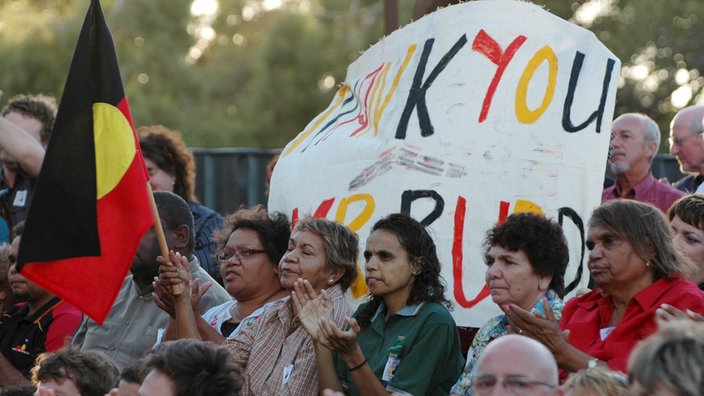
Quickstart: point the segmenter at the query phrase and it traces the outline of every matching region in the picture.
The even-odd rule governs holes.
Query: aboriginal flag
[[[153,223],[150,199],[147,188],[148,178],[120,77],[114,45],[98,0],[92,0],[80,34],[61,100],[55,124],[39,176],[20,245],[17,267],[25,277],[77,307],[101,325],[109,312],[132,262],[141,238]]]

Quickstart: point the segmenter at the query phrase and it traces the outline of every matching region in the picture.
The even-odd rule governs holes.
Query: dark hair
[[[619,238],[628,242],[639,257],[650,263],[649,267],[654,273],[654,279],[672,279],[678,275],[682,275],[694,269],[691,261],[683,256],[681,252],[674,247],[672,233],[663,213],[657,208],[652,205],[629,199],[616,199],[605,202],[594,210],[589,221],[589,227],[600,226],[610,231]]]
[[[326,258],[327,265],[329,269],[334,269],[339,268],[344,270],[343,276],[339,278],[337,282],[345,292],[357,277],[357,268],[356,263],[359,251],[359,242],[357,234],[344,225],[331,220],[308,217],[304,217],[298,221],[293,232],[302,231],[309,231],[314,233],[322,238],[327,257]]]
[[[696,194],[690,194],[682,197],[673,203],[667,212],[668,218],[671,222],[676,215],[678,217],[684,222],[701,230],[704,230],[704,195]]]
[[[5,116],[11,112],[16,112],[21,114],[26,117],[33,118],[39,121],[42,125],[42,130],[40,134],[41,143],[45,144],[49,141],[52,131],[57,112],[57,105],[54,97],[42,94],[33,95],[25,94],[21,94],[12,97],[2,111],[2,115]]]
[[[391,214],[375,223],[371,231],[385,230],[394,234],[408,254],[408,260],[411,265],[419,265],[420,271],[414,278],[413,285],[406,305],[413,305],[425,302],[439,302],[451,310],[452,304],[445,296],[445,285],[440,273],[441,265],[437,255],[436,245],[425,227],[419,222],[407,215],[398,213],[399,214]],[[369,302],[357,317],[360,325],[365,327],[370,325],[372,317],[383,300],[380,296],[370,295]]]
[[[141,373],[144,378],[150,371],[156,370],[171,378],[176,386],[176,396],[232,396],[239,395],[242,382],[242,378],[238,368],[229,359],[229,353],[227,349],[218,346],[210,342],[205,342],[189,339],[180,339],[159,344],[154,351],[145,357],[145,363]]]
[[[35,365],[31,371],[32,382],[36,385],[47,380],[54,380],[60,383],[69,379],[75,384],[82,396],[103,396],[111,390],[117,383],[119,370],[113,359],[100,351],[92,350],[79,350],[70,347],[66,347],[52,353],[42,353],[37,357]]]
[[[141,384],[142,380],[141,373],[142,368],[144,365],[144,359],[137,359],[132,362],[126,366],[122,368],[122,369],[119,375],[118,382],[121,380],[132,383]]]
[[[174,193],[166,191],[153,191],[155,201],[160,218],[169,230],[174,230],[183,225],[187,226],[190,231],[190,235],[188,243],[188,249],[192,252],[195,246],[194,222],[192,213],[187,203],[180,197]]]
[[[160,168],[175,177],[173,191],[182,198],[187,201],[197,201],[195,194],[195,185],[196,169],[193,155],[187,147],[179,132],[171,130],[163,125],[156,125],[152,126],[140,127],[138,131],[139,142],[143,156],[152,161]]]
[[[553,276],[549,288],[559,296],[564,297],[565,293],[564,276],[569,259],[569,253],[567,243],[562,228],[559,223],[542,215],[528,212],[510,214],[504,223],[498,224],[487,231],[483,244],[485,259],[491,246],[498,246],[514,252],[523,251],[526,255],[535,273],[540,277]]]
[[[231,234],[236,230],[240,228],[249,229],[257,233],[257,235],[268,257],[277,266],[287,249],[291,231],[291,226],[287,218],[283,213],[277,212],[268,213],[262,205],[258,205],[248,209],[242,208],[233,213],[226,216],[224,220],[224,225],[222,229],[216,231],[213,236],[220,250],[224,248]]]

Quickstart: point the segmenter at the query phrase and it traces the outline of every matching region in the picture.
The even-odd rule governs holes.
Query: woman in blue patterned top
[[[485,280],[490,290],[493,302],[500,307],[509,304],[515,304],[535,314],[544,314],[543,300],[550,305],[557,320],[560,318],[563,305],[562,298],[565,294],[564,275],[569,258],[567,245],[561,226],[556,222],[541,215],[530,213],[520,213],[509,216],[503,224],[499,224],[488,231],[483,245],[487,267]],[[472,395],[471,384],[477,360],[489,342],[508,333],[508,320],[506,315],[502,314],[491,319],[478,330],[468,351],[467,360],[463,373],[451,391],[453,395]],[[520,333],[520,329],[513,329],[514,332]]]
[[[220,214],[209,208],[200,204],[195,195],[195,184],[196,170],[193,155],[187,147],[180,134],[160,125],[139,128],[138,133],[140,147],[150,176],[150,183],[153,191],[168,191],[177,194],[187,202],[194,217],[195,247],[195,254],[199,261],[200,266],[210,274],[221,286],[223,282],[219,269],[219,264],[214,256],[217,249],[217,244],[213,237],[214,232],[220,230],[224,224],[223,218]]]

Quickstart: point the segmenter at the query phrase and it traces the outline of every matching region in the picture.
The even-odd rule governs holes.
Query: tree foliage
[[[345,77],[346,67],[383,35],[383,0],[102,0],[103,9],[114,36],[126,92],[129,98],[136,125],[163,124],[182,132],[189,145],[202,147],[247,146],[266,148],[282,147],[331,101],[337,83]],[[548,10],[592,30],[624,63],[615,114],[636,111],[649,114],[665,129],[677,108],[699,101],[704,80],[700,73],[704,64],[704,56],[696,45],[704,40],[697,15],[704,15],[704,2],[679,0],[535,0]],[[23,92],[46,92],[60,96],[79,30],[87,9],[87,0],[0,0],[0,88],[9,96]],[[413,1],[399,1],[400,26],[410,22]],[[210,5],[217,3],[216,12],[195,15],[191,12],[193,4]],[[580,12],[601,3],[601,10],[589,19],[579,17]]]

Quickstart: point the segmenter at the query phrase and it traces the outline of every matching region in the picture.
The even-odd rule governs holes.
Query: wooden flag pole
[[[149,181],[147,181],[147,190],[152,210],[154,221],[154,230],[156,234],[159,244],[162,256],[169,260],[169,251],[168,246],[166,241],[157,207],[154,198],[151,186]],[[179,295],[183,293],[183,289],[180,284],[175,284],[171,286],[172,294]]]

